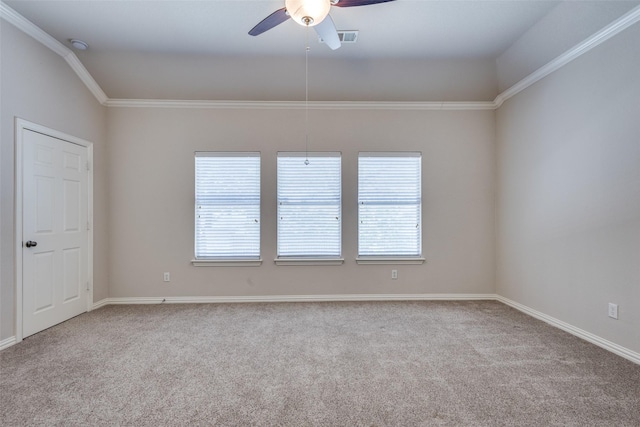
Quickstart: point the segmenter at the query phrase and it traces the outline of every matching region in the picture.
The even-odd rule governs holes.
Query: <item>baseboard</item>
[[[640,353],[635,352],[598,336],[555,318],[545,314],[519,303],[496,294],[496,300],[512,307],[526,314],[543,321],[551,325],[598,346],[635,363],[640,365]]]
[[[274,295],[252,296],[206,296],[184,297],[133,297],[109,298],[99,301],[93,308],[97,308],[106,305],[134,304],[187,303],[221,303],[274,302],[337,302],[360,301],[415,301],[450,300],[496,300],[496,294],[337,294],[335,295]]]
[[[12,346],[16,344],[17,343],[16,338],[17,337],[13,336],[0,341],[0,351]]]
[[[105,298],[97,302],[94,302],[92,309],[94,310],[110,304],[109,298]]]

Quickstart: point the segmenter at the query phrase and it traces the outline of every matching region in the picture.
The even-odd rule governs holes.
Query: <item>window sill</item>
[[[385,264],[408,265],[420,265],[426,262],[425,258],[417,257],[357,257],[356,260],[357,264]]]
[[[196,267],[256,267],[262,265],[262,259],[224,259],[226,260],[218,259],[220,260],[212,259],[196,259],[191,261],[192,265]]]
[[[276,258],[274,261],[276,265],[290,266],[321,265],[341,265],[345,262],[343,258]]]

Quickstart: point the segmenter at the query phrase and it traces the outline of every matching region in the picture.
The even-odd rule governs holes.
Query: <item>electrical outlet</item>
[[[394,269],[394,270],[391,271],[391,278],[393,279],[397,279],[398,277],[398,271]]]
[[[613,303],[609,303],[608,308],[608,316],[614,319],[618,319],[618,305]]]
[[[166,282],[170,282],[170,273],[168,272],[164,272],[164,276],[163,281]]]

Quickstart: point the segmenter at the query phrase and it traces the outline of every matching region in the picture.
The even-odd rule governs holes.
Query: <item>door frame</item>
[[[15,333],[16,343],[21,342],[23,338],[23,265],[22,247],[24,239],[22,235],[23,225],[23,132],[28,130],[81,146],[87,148],[87,165],[88,171],[87,175],[88,203],[87,217],[88,223],[87,261],[88,275],[88,286],[86,306],[88,312],[93,309],[93,244],[94,240],[93,227],[93,143],[35,123],[16,117],[15,122],[15,173],[14,177],[15,203],[15,227],[14,231],[15,239],[14,253],[15,257]]]

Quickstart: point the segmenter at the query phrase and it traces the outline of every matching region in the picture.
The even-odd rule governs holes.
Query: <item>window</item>
[[[278,216],[277,227],[277,264],[284,264],[295,259],[299,263],[304,260],[321,263],[321,260],[336,260],[341,262],[341,153],[279,153],[277,160],[277,212]]]
[[[195,156],[195,258],[194,265],[207,265],[206,261],[213,263],[245,261],[250,260],[259,261],[260,255],[260,153],[254,152],[245,153],[197,152]]]
[[[359,224],[358,263],[396,262],[422,263],[421,238],[421,153],[360,153],[358,161],[358,208]]]

